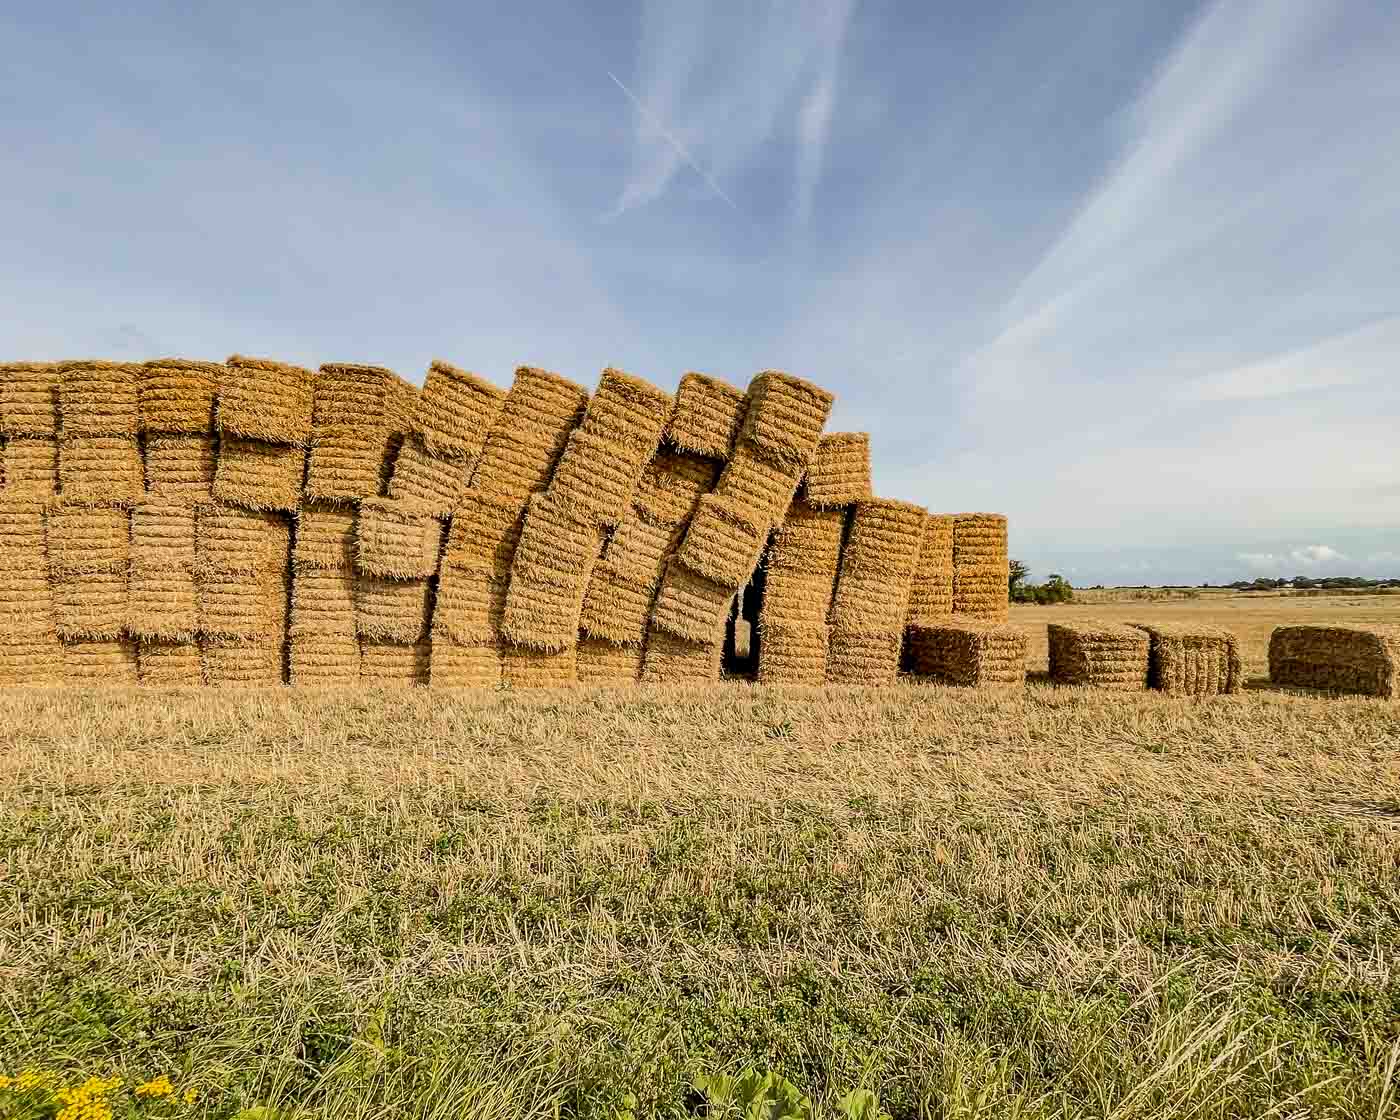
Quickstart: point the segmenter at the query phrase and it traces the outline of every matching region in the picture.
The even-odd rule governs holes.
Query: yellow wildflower
[[[174,1094],[174,1087],[167,1075],[161,1075],[155,1079],[136,1087],[135,1092],[137,1096],[168,1097]]]
[[[12,1080],[8,1075],[0,1075],[0,1090],[5,1090],[11,1087]]]
[[[192,1087],[186,1089],[183,1095],[183,1101],[186,1106],[190,1106],[194,1104],[198,1097],[198,1093],[196,1089]]]

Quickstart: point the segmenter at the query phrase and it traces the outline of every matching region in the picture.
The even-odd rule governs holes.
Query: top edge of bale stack
[[[59,403],[63,438],[117,438],[135,440],[139,433],[139,389],[144,367],[138,363],[116,362],[83,359],[61,362],[59,377]]]
[[[746,395],[744,391],[720,379],[690,370],[682,376],[675,395],[675,404],[662,438],[683,453],[714,459],[726,459],[731,453],[739,432],[746,405]]]
[[[395,372],[383,366],[343,363],[326,363],[321,366],[314,385],[312,419],[303,491],[305,498],[323,503],[355,502],[380,495],[407,426],[405,402],[417,396],[418,390]]]
[[[57,396],[61,362],[14,362],[0,365],[0,435],[9,438],[53,438],[58,431],[58,409]]]
[[[851,433],[826,433],[819,440],[806,476],[804,496],[811,505],[820,508],[836,508],[848,506],[870,499],[873,495],[869,434],[861,432]]]
[[[167,357],[145,362],[140,387],[140,425],[143,432],[164,434],[205,435],[213,429],[215,403],[225,370],[221,363],[181,358]]]
[[[412,429],[427,451],[435,457],[452,460],[466,460],[478,454],[501,411],[508,392],[488,380],[440,359],[431,362],[413,417]]]
[[[748,442],[762,456],[798,472],[807,468],[815,452],[835,398],[833,394],[810,382],[782,371],[764,370],[754,377],[748,389],[746,410],[740,428],[739,439]]]
[[[522,365],[516,369],[513,384],[505,396],[498,420],[492,427],[474,469],[469,488],[523,504],[531,494],[546,487],[569,435],[584,414],[590,396],[586,389],[554,372]]]
[[[272,360],[234,354],[226,360],[224,378],[220,388],[216,417],[219,431],[245,439],[297,447],[305,446],[311,431],[315,399],[315,372],[306,368]]]

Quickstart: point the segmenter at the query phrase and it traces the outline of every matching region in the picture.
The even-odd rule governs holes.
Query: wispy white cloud
[[[1340,569],[1352,562],[1347,555],[1326,544],[1316,544],[1297,547],[1282,553],[1268,552],[1243,552],[1238,554],[1238,559],[1252,570],[1280,573],[1287,569],[1299,569],[1305,573],[1315,573],[1326,569],[1340,575]],[[1290,570],[1287,574],[1295,574]]]

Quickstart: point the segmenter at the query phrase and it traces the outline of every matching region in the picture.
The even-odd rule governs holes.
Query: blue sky
[[[995,509],[1011,515],[1013,555],[1079,583],[1227,580],[1255,574],[1400,573],[1400,4],[1362,0],[1117,0],[956,4],[878,0],[647,0],[606,4],[261,4],[8,5],[0,15],[5,62],[0,69],[0,353],[16,358],[267,355],[308,364],[344,360],[384,363],[415,379],[439,355],[507,385],[516,364],[542,364],[590,385],[609,363],[669,387],[689,368],[743,383],[760,368],[787,368],[838,393],[832,427],[872,431],[877,492],[946,510]]]

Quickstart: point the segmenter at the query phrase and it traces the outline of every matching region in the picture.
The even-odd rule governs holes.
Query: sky
[[[0,356],[16,359],[266,356],[308,365],[347,360],[386,365],[416,381],[438,356],[508,386],[516,365],[542,365],[590,386],[609,364],[670,388],[690,369],[744,385],[760,369],[786,369],[837,394],[829,429],[871,431],[875,492],[941,510],[1007,512],[1013,557],[1079,584],[1212,583],[1269,574],[1400,576],[1400,14],[1394,0],[984,0],[619,0],[612,4],[532,3],[77,4],[60,1],[0,9]]]

